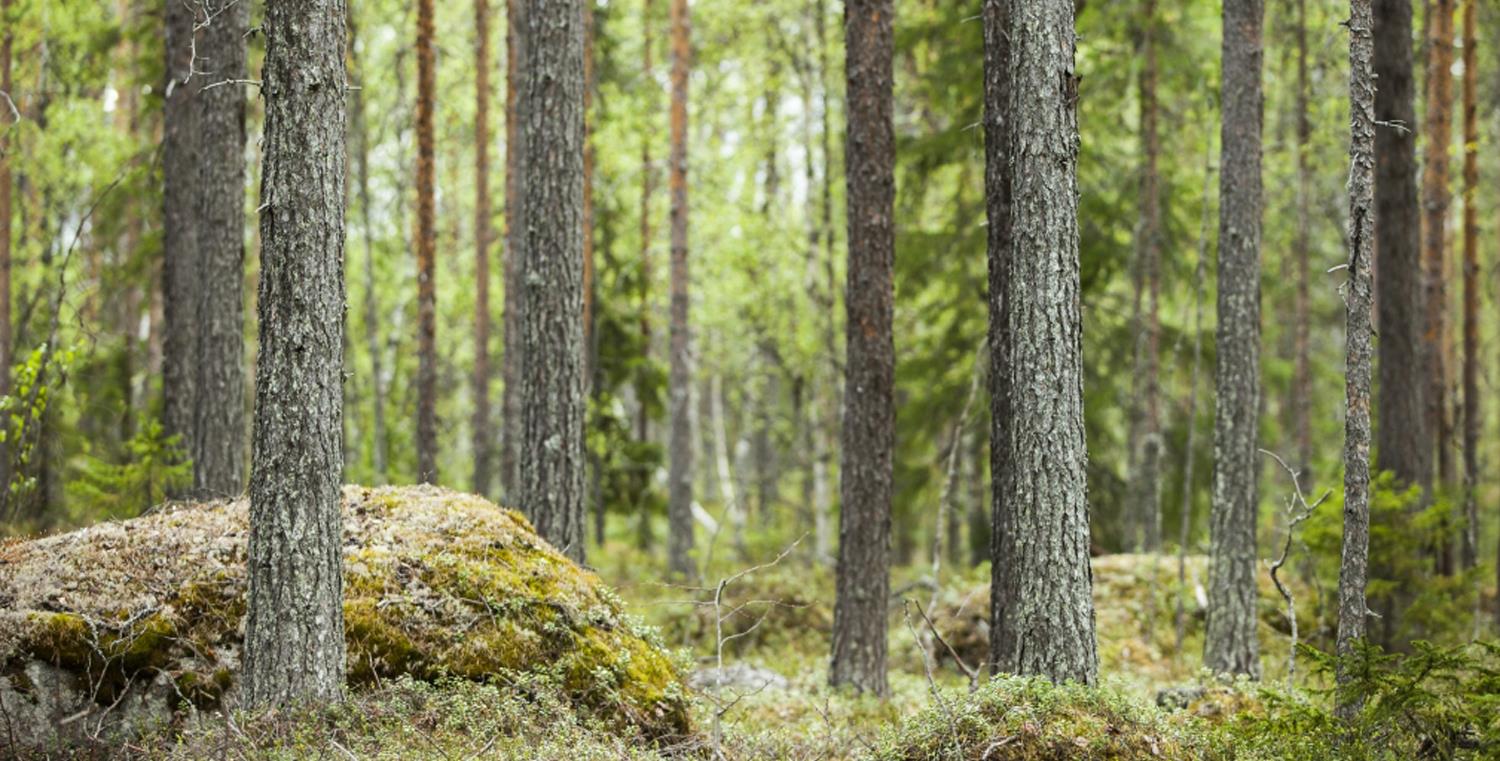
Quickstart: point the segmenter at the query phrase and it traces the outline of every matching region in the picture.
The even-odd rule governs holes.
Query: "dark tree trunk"
[[[1260,676],[1256,605],[1258,432],[1260,399],[1260,260],[1262,189],[1261,166],[1262,92],[1261,92],[1263,0],[1225,0],[1223,13],[1222,104],[1216,388],[1209,603],[1204,662],[1214,672]]]
[[[472,432],[474,463],[472,488],[476,494],[487,495],[493,483],[492,460],[494,438],[490,400],[491,371],[489,353],[491,317],[489,243],[492,236],[489,169],[490,41],[488,0],[474,0],[474,20],[476,27],[475,74],[476,100],[475,133],[475,165],[476,187],[475,212],[475,351],[473,383],[474,405]]]
[[[248,4],[234,0],[211,0],[204,8],[213,18],[203,29],[198,42],[200,80],[195,83],[196,128],[200,161],[195,216],[199,263],[197,284],[195,414],[191,452],[194,462],[194,489],[198,498],[223,498],[241,494],[244,483],[244,390],[245,386],[243,309],[245,197],[245,89],[240,83],[209,87],[204,85],[246,79],[246,33],[249,22]]]
[[[1009,110],[1011,78],[1010,0],[984,0],[982,10],[984,45],[984,140],[986,164],[985,178],[987,222],[988,316],[991,447],[990,451],[991,519],[989,554],[991,562],[991,617],[989,663],[994,673],[1009,669],[1007,649],[1013,644],[1002,636],[1001,612],[1007,610],[1011,594],[1009,577],[1011,557],[1007,552],[1006,539],[1010,532],[1010,512],[1002,481],[1009,469],[1010,377],[1009,366],[1010,334],[1007,296],[1011,251],[1011,180],[1010,144],[1011,114]]]
[[[1139,77],[1142,160],[1136,252],[1136,347],[1133,400],[1137,409],[1130,442],[1133,449],[1129,483],[1131,536],[1134,549],[1155,553],[1160,547],[1160,494],[1159,465],[1161,445],[1158,372],[1160,335],[1159,314],[1161,235],[1161,198],[1158,166],[1159,142],[1158,130],[1156,25],[1154,0],[1147,0],[1143,10],[1140,49],[1143,62]]]
[[[1375,196],[1377,156],[1376,81],[1372,68],[1375,47],[1373,43],[1371,0],[1350,0],[1350,76],[1351,136],[1349,281],[1346,287],[1346,409],[1344,455],[1344,524],[1339,583],[1338,654],[1347,659],[1366,632],[1366,588],[1368,559],[1371,420],[1370,411],[1370,388],[1372,372],[1372,296],[1371,269],[1374,262],[1376,207]],[[1340,695],[1337,710],[1344,719],[1352,719],[1362,704],[1358,696]],[[1340,660],[1336,681],[1342,686],[1351,681],[1347,660]]]
[[[178,444],[190,457],[194,442],[197,329],[198,248],[195,205],[198,194],[200,158],[195,97],[205,81],[193,75],[196,15],[196,4],[172,2],[166,3],[166,86],[163,110],[162,162],[163,166],[163,242],[162,289],[163,321],[162,358],[163,434],[178,437]],[[187,496],[182,493],[170,493],[169,497]]]
[[[849,245],[846,293],[845,413],[843,418],[837,587],[829,683],[885,695],[888,691],[886,668],[894,430],[893,266],[894,254],[893,0],[846,0],[845,29],[848,118],[845,151]]]
[[[1004,297],[991,299],[992,335],[998,312],[1008,338],[1004,344],[1004,367],[994,368],[1005,376],[1004,405],[995,418],[1009,422],[996,428],[994,447],[1005,449],[1003,456],[991,456],[996,479],[995,564],[991,656],[996,671],[1090,684],[1097,680],[1098,662],[1091,591],[1090,542],[1086,479],[1076,170],[1079,142],[1076,115],[1075,33],[1073,0],[1013,1],[1004,12],[991,0],[985,7],[990,69],[985,78],[1008,76],[1004,104],[987,101],[987,135],[1004,135],[1006,143],[986,148],[990,159],[1010,162],[1008,252],[991,251],[991,280],[1004,280]],[[1008,36],[1008,50],[995,48]],[[1000,88],[987,85],[987,95]]]
[[[1392,470],[1401,483],[1430,487],[1432,439],[1426,429],[1424,400],[1428,373],[1421,345],[1423,306],[1419,237],[1421,226],[1418,202],[1412,49],[1412,14],[1410,0],[1373,0],[1375,49],[1381,52],[1374,59],[1376,138],[1375,204],[1376,212],[1374,280],[1380,348],[1376,445],[1379,470]]]
[[[1446,223],[1449,204],[1449,153],[1452,125],[1452,49],[1454,0],[1433,0],[1428,7],[1427,72],[1423,183],[1423,234],[1424,328],[1423,345],[1428,354],[1426,405],[1427,427],[1433,438],[1439,484],[1451,484],[1453,479],[1451,452],[1452,429],[1449,423],[1447,400],[1448,371],[1447,366]],[[1451,547],[1446,543],[1437,548],[1440,572],[1451,573]]]
[[[1296,467],[1304,483],[1315,482],[1310,471],[1312,463],[1312,439],[1311,435],[1312,385],[1310,350],[1311,304],[1310,300],[1312,240],[1313,174],[1311,149],[1310,89],[1307,39],[1306,0],[1298,0],[1296,38],[1297,73],[1296,112],[1297,152],[1297,203],[1295,240],[1293,246],[1294,263],[1293,354],[1293,376],[1290,402]]]
[[[690,414],[692,401],[690,357],[688,240],[687,149],[687,106],[690,59],[690,20],[686,0],[670,0],[671,78],[669,183],[670,207],[670,358],[669,387],[671,426],[669,446],[669,569],[674,576],[687,579],[693,576],[693,521],[691,513],[694,451]]]
[[[345,8],[342,0],[268,0],[262,29],[267,43],[262,88],[266,111],[261,212],[262,264],[259,298],[259,342],[250,520],[248,612],[244,642],[244,699],[249,706],[339,700],[343,684],[345,649],[342,606],[340,485],[341,461],[342,320],[345,304],[343,277],[345,162]]]
[[[1463,412],[1464,511],[1465,515],[1461,560],[1463,570],[1471,570],[1477,565],[1479,532],[1477,506],[1478,458],[1479,438],[1483,422],[1480,416],[1478,381],[1479,348],[1478,337],[1479,309],[1478,211],[1476,200],[1479,178],[1478,166],[1477,71],[1475,0],[1466,0],[1463,9],[1463,141],[1464,148],[1463,171],[1463,366],[1462,370]]]
[[[436,307],[435,298],[435,157],[433,117],[435,92],[435,66],[433,45],[434,25],[433,0],[418,0],[416,49],[418,69],[416,123],[418,155],[416,173],[417,219],[416,245],[417,255],[419,367],[417,383],[417,422],[416,441],[418,460],[417,481],[424,483],[437,483],[437,419],[436,415],[437,363],[435,336]]]
[[[582,332],[584,79],[583,11],[580,0],[530,0],[526,11],[522,103],[527,212],[548,223],[526,226],[521,278],[525,305],[520,326],[525,362],[522,375],[519,501],[527,507],[540,535],[577,562],[584,561],[585,501],[583,336]]]
[[[519,491],[519,451],[521,443],[521,395],[523,356],[520,322],[524,309],[521,270],[525,240],[523,177],[524,146],[521,130],[524,111],[521,97],[525,16],[526,0],[507,0],[507,52],[505,230],[506,239],[503,268],[504,297],[502,323],[504,346],[502,358],[502,411],[501,470],[502,490],[507,500],[514,501]],[[530,516],[530,507],[524,504],[513,505]]]

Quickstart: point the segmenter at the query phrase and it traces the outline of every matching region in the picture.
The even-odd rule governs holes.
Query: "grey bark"
[[[1006,451],[992,459],[997,485],[991,655],[996,671],[1090,684],[1097,680],[1098,666],[1089,554],[1090,539],[1086,481],[1087,454],[1083,421],[1081,314],[1076,172],[1079,143],[1076,115],[1074,6],[1072,0],[1012,1],[1005,10],[992,0],[985,5],[988,81],[1002,65],[1009,76],[1003,105],[989,98],[1001,87],[987,84],[986,133],[1004,135],[1004,145],[986,146],[989,159],[1009,162],[1009,248],[1001,268],[1005,291],[999,303],[991,296],[991,321],[999,315],[1008,336],[1004,372],[1008,409],[1019,411],[995,431],[995,446]]]
[[[893,0],[847,0],[845,32],[848,113],[845,152],[849,254],[846,284],[846,356],[840,485],[839,547],[830,682],[885,696],[888,691],[886,671],[892,485],[895,416],[893,400],[894,382],[893,303],[895,163],[893,112]]]
[[[671,31],[671,81],[669,179],[670,213],[670,267],[669,398],[671,425],[669,440],[669,569],[674,576],[689,579],[692,575],[693,528],[692,505],[694,445],[690,420],[692,399],[690,366],[688,224],[687,171],[687,113],[690,22],[686,0],[672,0],[670,7]]]
[[[163,181],[162,348],[162,422],[164,435],[179,437],[178,444],[190,456],[194,443],[197,330],[195,288],[198,282],[195,207],[200,162],[194,98],[202,83],[194,74],[195,7],[185,2],[166,3],[166,96],[164,100],[162,149]],[[168,496],[180,497],[186,494],[174,493]]]
[[[1338,592],[1339,603],[1337,651],[1340,656],[1336,680],[1342,687],[1350,682],[1347,658],[1365,635],[1369,525],[1370,389],[1372,371],[1371,278],[1376,232],[1376,80],[1371,69],[1374,56],[1371,0],[1350,0],[1350,103],[1351,107],[1350,238],[1349,280],[1346,287],[1346,409],[1344,455],[1344,524]],[[1358,696],[1345,694],[1338,699],[1337,713],[1346,720],[1355,717],[1362,703]]]
[[[527,210],[521,279],[525,307],[520,322],[523,363],[521,388],[520,501],[529,510],[539,534],[575,561],[582,562],[585,550],[584,376],[583,327],[582,323],[584,80],[583,21],[581,0],[532,0],[526,8],[522,105],[523,156]]]
[[[1215,672],[1260,676],[1256,607],[1257,443],[1260,400],[1260,265],[1262,186],[1261,168],[1262,96],[1261,88],[1263,0],[1225,0],[1223,14],[1223,59],[1218,288],[1215,384],[1214,466],[1211,512],[1210,586],[1204,665]]]
[[[1380,469],[1393,471],[1398,479],[1407,484],[1430,485],[1432,440],[1428,433],[1425,416],[1426,367],[1422,360],[1421,334],[1424,326],[1420,250],[1421,221],[1418,200],[1412,48],[1412,12],[1410,0],[1373,0],[1374,46],[1381,53],[1374,58],[1376,139],[1375,215],[1375,286],[1380,349],[1376,443]]]
[[[246,79],[246,33],[249,22],[249,4],[235,0],[208,0],[202,8],[210,19],[203,27],[197,43],[199,73],[192,84],[199,158],[194,220],[199,263],[196,288],[196,378],[194,384],[195,421],[192,429],[191,450],[194,463],[194,491],[199,498],[215,499],[239,495],[243,488],[245,460],[244,393],[245,386],[243,309],[245,196],[245,87],[238,84],[208,87],[218,82]]]
[[[249,706],[335,700],[341,697],[345,660],[342,603],[340,485],[341,462],[344,203],[345,183],[345,7],[342,0],[268,0],[262,29],[267,43],[262,88],[266,111],[261,209],[262,266],[259,297],[260,318],[248,568],[248,609],[244,647],[244,691]]]

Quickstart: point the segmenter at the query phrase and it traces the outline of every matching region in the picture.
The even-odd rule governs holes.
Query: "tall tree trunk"
[[[1454,0],[1431,0],[1428,19],[1426,109],[1424,129],[1426,133],[1423,173],[1423,242],[1422,247],[1425,311],[1423,344],[1428,354],[1426,405],[1427,426],[1434,437],[1438,481],[1444,484],[1452,482],[1451,433],[1446,405],[1448,376],[1446,365],[1446,222],[1450,199],[1448,168],[1451,137],[1453,17]],[[1446,571],[1451,569],[1448,547],[1439,548],[1438,565]]]
[[[356,154],[356,178],[364,252],[362,272],[363,308],[366,348],[370,356],[372,420],[372,457],[377,483],[388,483],[388,446],[385,421],[386,379],[383,364],[383,351],[379,327],[381,323],[379,297],[376,287],[375,246],[369,171],[370,136],[362,87],[350,92],[351,104],[352,134],[358,144]],[[357,56],[358,48],[351,40],[349,57],[359,83],[364,82],[364,71]],[[358,36],[352,23],[349,30],[351,38]]]
[[[1370,455],[1370,388],[1372,372],[1371,278],[1378,213],[1376,206],[1377,166],[1376,76],[1373,69],[1375,27],[1370,0],[1350,0],[1350,104],[1351,108],[1350,239],[1349,279],[1346,291],[1346,409],[1344,455],[1344,523],[1339,582],[1338,655],[1348,659],[1365,635],[1367,610],[1365,595],[1368,562]],[[1338,699],[1338,712],[1344,719],[1353,719],[1362,703],[1358,696],[1343,694]],[[1340,660],[1336,681],[1344,687],[1352,680],[1348,660]]]
[[[655,135],[654,129],[644,129],[641,136],[641,192],[639,218],[640,246],[640,330],[642,351],[648,364],[653,354],[653,289],[654,267],[652,257],[652,204],[656,182],[651,146]],[[642,0],[643,43],[642,48],[642,90],[645,100],[645,114],[654,114],[657,103],[653,55],[655,19],[653,11],[653,0]],[[646,384],[647,376],[641,375],[638,382],[637,397],[640,403],[637,412],[635,437],[640,442],[650,441],[650,416],[647,398],[651,391]],[[643,500],[638,521],[638,533],[642,550],[653,545],[649,500]],[[650,487],[650,474],[644,472],[639,475],[639,492],[644,495]]]
[[[524,33],[526,0],[507,0],[507,13],[505,243],[503,270],[504,309],[502,320],[504,347],[502,358],[502,415],[501,468],[502,490],[506,499],[514,502],[519,490],[519,450],[521,443],[521,381],[524,357],[519,320],[524,311],[521,271],[525,241],[524,149],[521,130],[524,113],[520,94],[524,56]],[[523,503],[515,506],[530,516],[530,507]]]
[[[1262,0],[1225,0],[1223,13],[1221,158],[1216,387],[1209,606],[1204,659],[1206,667],[1216,672],[1260,676],[1256,605],[1258,432],[1260,396],[1260,257],[1262,190],[1261,167],[1262,93]]]
[[[259,299],[259,346],[250,517],[248,610],[244,643],[244,699],[248,706],[339,700],[344,682],[345,650],[342,604],[340,483],[341,464],[342,321],[327,317],[344,313],[343,270],[345,159],[345,6],[341,0],[268,0],[262,28],[266,41],[262,91],[266,109],[260,227],[263,244]]]
[[[199,139],[194,98],[205,82],[193,76],[197,5],[169,1],[166,5],[166,86],[163,110],[162,162],[163,166],[163,263],[162,270],[163,344],[162,349],[163,433],[176,438],[183,452],[191,456],[194,440],[197,327],[198,250],[195,219],[195,200],[198,196]],[[187,496],[181,490],[169,493],[169,497]]]
[[[989,553],[991,564],[991,608],[989,661],[992,672],[999,673],[1009,665],[1010,637],[1002,634],[1001,612],[1007,611],[1013,592],[1009,589],[1012,557],[1007,552],[1006,541],[1011,532],[1011,506],[1005,498],[1004,480],[1009,472],[1009,454],[1011,382],[1009,359],[1011,336],[1008,306],[1008,285],[1012,247],[1011,188],[1012,181],[1010,103],[1011,71],[1012,67],[1010,29],[1011,0],[983,0],[982,19],[985,50],[983,108],[987,226],[989,380],[991,405],[990,432],[991,523]]]
[[[1472,570],[1478,562],[1478,539],[1479,533],[1476,490],[1478,479],[1478,449],[1482,420],[1480,416],[1478,381],[1479,346],[1478,341],[1479,306],[1478,213],[1476,198],[1478,188],[1477,51],[1475,8],[1478,0],[1465,0],[1463,8],[1463,176],[1463,364],[1462,372],[1463,410],[1464,511],[1465,518],[1461,560],[1463,570]]]
[[[1375,297],[1380,344],[1376,446],[1379,470],[1393,470],[1398,480],[1408,485],[1430,486],[1432,439],[1426,429],[1424,399],[1427,388],[1427,368],[1420,339],[1423,321],[1419,215],[1414,126],[1411,0],[1372,0],[1374,47],[1381,53],[1374,58],[1376,138],[1375,219]]]
[[[1311,426],[1312,384],[1310,352],[1311,303],[1310,299],[1311,269],[1313,184],[1310,106],[1306,8],[1307,0],[1297,0],[1296,56],[1297,60],[1296,124],[1297,204],[1295,240],[1293,246],[1294,268],[1293,354],[1293,378],[1290,396],[1296,467],[1304,482],[1311,482],[1312,449]]]
[[[582,313],[585,354],[585,388],[592,390],[592,371],[594,358],[591,351],[594,326],[594,279],[595,275],[594,214],[593,188],[595,157],[592,141],[592,105],[595,86],[594,38],[594,16],[591,1],[582,3],[584,46],[583,121],[584,125],[583,160],[582,234],[583,238],[582,277]]]
[[[845,0],[845,32],[848,117],[845,150],[849,252],[846,286],[846,363],[844,383],[846,406],[841,435],[839,544],[830,683],[884,695],[888,692],[886,672],[894,423],[893,263],[894,259],[893,0]]]
[[[837,380],[842,373],[837,328],[837,306],[840,293],[837,280],[836,235],[833,220],[833,169],[831,99],[827,76],[832,69],[826,25],[827,13],[824,0],[814,0],[814,27],[817,40],[819,63],[817,76],[820,94],[820,155],[823,166],[819,209],[823,250],[824,294],[823,346],[828,365],[828,380],[823,385],[820,433],[815,457],[822,474],[822,488],[815,490],[815,510],[817,518],[815,541],[817,558],[832,558],[832,540],[833,504],[831,483],[834,453],[833,437],[839,428],[842,411],[842,389]]]
[[[416,172],[417,222],[416,244],[417,256],[419,366],[417,385],[417,428],[418,482],[437,483],[437,434],[436,399],[437,391],[435,264],[436,239],[434,198],[435,192],[434,103],[435,96],[434,23],[433,0],[418,0],[416,49],[418,69],[416,123],[418,154]]]
[[[523,122],[525,190],[528,196],[527,213],[548,224],[527,225],[521,274],[525,308],[520,322],[524,361],[522,380],[522,433],[520,456],[520,501],[528,507],[539,534],[580,564],[585,557],[585,503],[583,335],[582,326],[584,99],[584,45],[582,0],[531,0],[527,6],[524,51]]]
[[[998,269],[1005,288],[1002,299],[991,298],[991,335],[998,312],[1009,335],[1005,347],[1003,415],[1013,408],[1028,411],[997,427],[994,446],[1004,448],[1004,456],[992,456],[996,487],[996,567],[991,655],[996,671],[1092,684],[1097,680],[1098,662],[1092,601],[1082,383],[1083,379],[1076,171],[1079,141],[1076,108],[1074,7],[1072,0],[1012,1],[1006,12],[986,6],[986,30],[1004,17],[1004,26],[987,33],[990,63],[1005,65],[1006,74],[992,71],[986,77],[1007,76],[1005,103],[987,102],[991,134],[1004,133],[1006,144],[987,148],[987,155],[1010,163],[1008,252],[991,251],[991,281]],[[995,50],[1003,35],[1009,38],[1008,49]]]
[[[0,131],[0,397],[11,393],[11,368],[13,361],[11,310],[11,277],[12,261],[11,252],[13,209],[12,204],[12,177],[10,165],[10,137],[13,115],[6,112],[0,119],[8,123]],[[13,29],[9,24],[0,36],[0,88],[14,98],[12,68]],[[8,437],[0,451],[0,489],[8,488],[8,464],[11,459],[10,442]],[[13,0],[0,0],[0,17],[9,18]],[[0,430],[9,431],[7,423]]]
[[[243,309],[245,202],[245,90],[238,82],[246,78],[246,34],[249,24],[249,4],[235,0],[210,0],[202,6],[212,20],[204,26],[197,47],[202,60],[198,72],[204,77],[195,86],[196,126],[200,162],[195,211],[196,238],[199,261],[197,286],[195,412],[191,452],[194,462],[194,491],[199,498],[226,498],[243,492],[245,460],[244,390],[245,386]],[[203,87],[227,81],[235,83],[222,86]]]
[[[491,370],[489,352],[491,318],[489,245],[492,236],[489,168],[490,44],[489,0],[474,0],[474,21],[476,26],[475,75],[476,99],[475,132],[475,281],[476,294],[474,339],[475,351],[473,384],[474,406],[472,429],[472,447],[474,455],[473,492],[482,495],[489,494],[493,480],[493,434],[490,395]]]
[[[669,451],[669,569],[674,576],[687,579],[693,575],[693,543],[692,492],[694,450],[690,423],[691,391],[689,308],[687,157],[687,108],[690,47],[689,9],[686,0],[670,0],[671,76],[669,185],[670,205],[670,278],[671,282],[669,387],[671,424]]]
[[[1154,0],[1146,0],[1140,45],[1143,62],[1139,77],[1142,165],[1140,182],[1139,213],[1136,246],[1136,310],[1139,316],[1137,326],[1133,401],[1138,407],[1136,429],[1130,439],[1133,452],[1130,479],[1132,540],[1137,550],[1156,552],[1160,545],[1160,502],[1159,464],[1161,445],[1158,374],[1160,333],[1158,304],[1160,289],[1161,221],[1160,177],[1158,170],[1159,139],[1158,132],[1156,22]]]

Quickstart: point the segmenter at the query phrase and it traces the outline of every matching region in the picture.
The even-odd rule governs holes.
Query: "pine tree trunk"
[[[1308,63],[1306,0],[1297,0],[1296,56],[1297,60],[1296,122],[1297,144],[1297,206],[1295,239],[1294,243],[1293,372],[1290,399],[1296,467],[1304,483],[1315,482],[1311,470],[1313,453],[1311,431],[1312,387],[1310,346],[1311,308],[1310,290],[1312,275],[1311,271],[1313,183],[1310,106],[1310,87]]]
[[[1159,466],[1161,443],[1158,374],[1160,333],[1158,304],[1160,291],[1161,220],[1160,176],[1158,170],[1159,139],[1158,134],[1156,25],[1154,0],[1148,0],[1142,11],[1144,17],[1140,45],[1143,62],[1139,77],[1142,166],[1136,248],[1136,310],[1138,314],[1133,400],[1138,408],[1131,444],[1134,450],[1129,485],[1132,541],[1138,551],[1156,552],[1160,545],[1160,502]]]
[[[1380,421],[1376,446],[1379,470],[1392,470],[1401,483],[1430,487],[1432,439],[1427,431],[1424,402],[1428,373],[1421,341],[1423,310],[1420,247],[1421,218],[1419,213],[1414,125],[1411,0],[1373,0],[1375,49],[1381,52],[1372,60],[1375,81],[1376,155],[1375,203],[1376,211],[1374,280],[1380,350],[1376,419]]]
[[[262,90],[266,109],[260,227],[263,244],[259,299],[259,343],[250,521],[248,610],[244,642],[244,699],[248,706],[339,700],[343,685],[345,650],[342,606],[340,485],[341,461],[342,320],[328,318],[344,311],[343,259],[345,183],[345,8],[341,0],[268,0],[262,30],[267,39]]]
[[[195,121],[198,110],[193,100],[206,81],[193,75],[196,15],[196,5],[172,2],[166,4],[166,86],[163,110],[162,164],[163,168],[163,238],[162,291],[163,321],[162,355],[163,431],[166,436],[176,437],[183,452],[191,456],[194,440],[197,327],[198,250],[194,207],[199,193],[199,131]],[[186,489],[168,494],[172,497],[187,496]]]
[[[523,84],[525,7],[527,0],[507,0],[507,51],[505,229],[505,246],[503,268],[504,297],[502,323],[504,350],[502,357],[502,430],[500,470],[504,497],[525,514],[531,515],[529,505],[513,504],[519,491],[519,451],[521,444],[521,381],[524,359],[520,323],[524,308],[524,293],[521,283],[521,269],[525,242],[524,147],[522,135],[523,104],[520,92]]]
[[[224,498],[241,494],[244,482],[244,392],[245,386],[243,309],[245,200],[245,89],[241,83],[210,87],[204,85],[246,79],[246,33],[249,23],[248,4],[234,0],[211,0],[203,7],[213,20],[203,28],[198,44],[200,80],[188,86],[200,89],[194,93],[199,159],[195,220],[199,262],[197,284],[195,414],[191,452],[194,462],[194,491],[199,498]]]
[[[437,464],[437,419],[436,415],[437,363],[435,336],[436,307],[435,298],[435,157],[434,134],[435,63],[433,46],[434,24],[433,0],[418,0],[416,49],[418,74],[416,116],[417,146],[418,152],[416,174],[417,218],[416,249],[417,257],[419,369],[417,383],[417,422],[416,441],[418,464],[417,480],[422,483],[436,483],[438,479]]]
[[[1010,132],[1011,43],[1010,26],[1011,0],[983,0],[982,19],[985,50],[984,67],[984,129],[987,238],[989,373],[991,442],[990,457],[991,500],[990,511],[991,609],[989,663],[993,673],[1000,673],[1008,665],[1010,641],[1003,637],[1000,613],[1009,607],[1011,555],[1007,554],[1006,541],[1010,533],[1010,508],[1002,482],[1009,470],[1010,400],[1010,331],[1007,296],[1012,246]]]
[[[1208,617],[1204,661],[1212,672],[1260,676],[1256,605],[1258,429],[1260,398],[1260,303],[1262,67],[1262,0],[1225,0],[1223,22],[1222,137],[1221,150],[1217,352],[1214,445],[1215,460],[1211,514],[1211,561]]]
[[[1339,608],[1337,650],[1342,659],[1350,656],[1366,632],[1366,587],[1368,558],[1371,420],[1370,411],[1370,388],[1372,372],[1371,275],[1375,246],[1377,163],[1376,81],[1372,66],[1375,49],[1371,0],[1350,0],[1350,104],[1351,108],[1350,237],[1349,280],[1346,289],[1346,409],[1344,455],[1344,523],[1339,584]],[[1349,720],[1357,714],[1361,703],[1357,696],[1341,695],[1338,704],[1338,715]],[[1340,660],[1337,675],[1339,686],[1347,685],[1351,679],[1347,660]]]
[[[669,569],[679,579],[693,576],[693,535],[692,502],[694,445],[689,419],[692,400],[689,348],[689,307],[687,157],[687,106],[690,57],[688,6],[686,0],[671,0],[670,9],[671,58],[670,151],[669,165],[670,229],[670,360],[669,385],[671,428],[669,446]]]
[[[1092,601],[1082,383],[1083,379],[1076,169],[1079,143],[1076,110],[1074,6],[1072,0],[1012,1],[1007,11],[987,8],[986,20],[1003,15],[1009,47],[986,57],[1007,70],[1005,125],[997,102],[987,103],[987,121],[993,133],[1005,133],[1006,144],[987,149],[989,156],[1010,162],[1008,247],[1003,264],[992,249],[991,280],[1004,280],[1004,299],[991,298],[992,335],[998,312],[1010,339],[1003,344],[1007,425],[994,431],[1004,456],[991,456],[996,475],[996,566],[991,654],[996,671],[1092,684],[1097,680],[1098,662]],[[1003,33],[998,29],[986,35],[993,50]],[[1025,410],[1025,414],[1008,416],[1009,409]]]
[[[584,55],[583,14],[580,0],[530,0],[526,12],[523,105],[524,172],[528,214],[548,223],[526,226],[521,278],[525,304],[520,327],[525,360],[522,376],[522,423],[520,447],[520,502],[528,507],[539,534],[580,564],[585,555],[584,400],[582,308],[583,230]]]
[[[893,266],[894,250],[893,0],[846,0],[845,31],[848,118],[845,149],[849,251],[846,292],[845,412],[841,435],[839,543],[830,682],[885,696],[888,691],[886,669],[894,426]]]
[[[490,29],[488,0],[474,0],[474,20],[476,27],[475,74],[476,99],[475,130],[475,177],[476,187],[474,232],[475,238],[475,350],[473,383],[474,405],[472,428],[472,446],[474,457],[472,488],[475,494],[489,495],[493,480],[493,434],[490,395],[491,371],[489,353],[491,317],[489,244],[492,237],[489,166],[490,152],[489,113],[490,95]]]
[[[1427,76],[1423,180],[1423,241],[1422,250],[1425,312],[1423,345],[1428,354],[1426,405],[1427,426],[1434,439],[1438,482],[1444,484],[1452,483],[1451,432],[1447,414],[1446,321],[1446,221],[1450,199],[1448,170],[1451,135],[1452,77],[1453,0],[1432,0],[1429,7],[1427,51]],[[1452,570],[1447,549],[1439,548],[1438,566]]]
[[[1463,8],[1463,154],[1463,358],[1462,379],[1463,397],[1464,527],[1461,561],[1463,570],[1471,570],[1477,565],[1479,532],[1476,491],[1478,482],[1478,452],[1480,432],[1483,422],[1480,416],[1478,381],[1479,346],[1478,340],[1479,310],[1478,210],[1476,200],[1479,178],[1478,166],[1477,69],[1475,0],[1465,0]]]

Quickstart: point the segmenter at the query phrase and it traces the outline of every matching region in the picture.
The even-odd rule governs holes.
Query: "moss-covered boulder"
[[[610,723],[661,739],[689,732],[687,702],[678,669],[649,632],[627,618],[617,597],[591,572],[580,568],[538,537],[524,517],[479,498],[431,487],[371,489],[348,486],[344,492],[345,617],[350,685],[370,684],[405,675],[424,680],[458,677],[524,688],[540,677],[557,686],[574,706]],[[244,617],[248,502],[243,500],[178,506],[151,515],[40,539],[0,543],[0,724],[8,723],[18,742],[45,741],[60,728],[68,735],[170,720],[188,710],[234,702]]]

